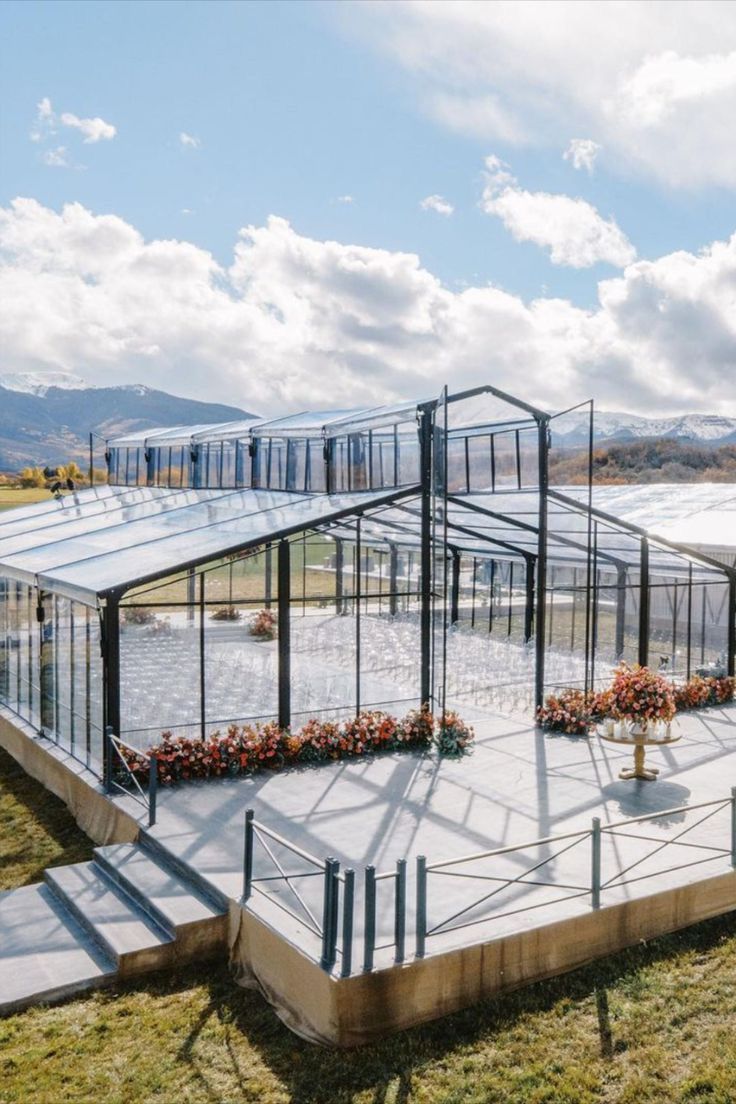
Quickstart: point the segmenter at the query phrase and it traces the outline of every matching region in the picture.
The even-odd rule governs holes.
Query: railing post
[[[426,859],[425,855],[418,855],[416,862],[416,945],[415,954],[418,959],[424,957],[426,944],[427,914],[427,874]]]
[[[373,969],[376,925],[376,891],[375,866],[366,866],[364,877],[364,947],[363,972],[369,972]]]
[[[600,818],[592,818],[591,847],[591,907],[594,909],[600,909],[601,877],[601,829]]]
[[[352,952],[355,880],[354,870],[346,869],[344,875],[344,891],[342,929],[342,954],[341,977],[349,977],[352,969]]]
[[[158,758],[156,754],[152,752],[149,756],[149,778],[148,789],[149,813],[148,824],[149,828],[155,826],[156,821],[157,807],[158,771]]]
[[[328,857],[325,861],[324,868],[324,887],[322,929],[322,945],[321,968],[327,971],[331,970],[336,958],[338,885],[339,862],[332,857]]]
[[[104,732],[105,736],[104,741],[105,772],[104,784],[105,792],[109,794],[112,790],[113,756],[113,741],[112,743],[113,729],[111,725],[106,725]]]
[[[731,863],[732,867],[736,868],[736,787],[732,787],[731,792]]]
[[[394,937],[396,950],[394,962],[400,963],[404,962],[405,951],[406,905],[406,859],[399,859],[396,865],[395,888],[395,910]]]
[[[253,858],[254,820],[254,810],[248,809],[245,814],[244,845],[243,882],[243,890],[242,899],[244,903],[250,898],[252,890]]]

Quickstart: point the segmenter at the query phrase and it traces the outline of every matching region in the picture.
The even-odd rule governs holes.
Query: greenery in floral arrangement
[[[174,736],[171,732],[163,733],[160,743],[148,751],[156,754],[160,782],[167,784],[196,779],[249,774],[266,769],[276,770],[288,765],[313,764],[389,751],[429,748],[435,739],[440,754],[459,754],[473,739],[473,731],[454,713],[446,713],[444,725],[438,724],[427,709],[416,709],[400,719],[381,711],[364,711],[354,718],[340,723],[311,719],[297,732],[280,729],[276,723],[231,725],[224,734],[218,730],[205,739]],[[147,756],[123,749],[130,771],[145,784],[149,769]]]
[[[210,619],[214,621],[231,622],[239,621],[241,617],[241,612],[234,605],[227,605],[216,609],[211,615]]]
[[[268,609],[262,609],[256,613],[251,621],[249,630],[251,635],[262,640],[273,640],[277,634],[277,619],[275,613]]]
[[[458,756],[463,754],[474,738],[474,731],[453,711],[445,711],[439,721],[437,728],[437,736],[436,740],[439,753],[446,756]]]

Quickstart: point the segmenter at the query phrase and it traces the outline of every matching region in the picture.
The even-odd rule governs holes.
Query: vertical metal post
[[[356,543],[354,551],[354,566],[353,575],[354,579],[355,633],[355,693],[356,715],[360,714],[361,708],[361,616],[362,584],[361,567],[362,555],[361,532],[361,520],[359,516],[356,523]]]
[[[152,752],[149,757],[149,776],[148,793],[149,811],[148,824],[149,828],[155,826],[157,813],[158,768],[158,756]]]
[[[272,603],[272,547],[270,543],[266,544],[264,558],[264,588],[265,608],[270,610]]]
[[[242,901],[245,902],[250,898],[252,890],[253,862],[254,822],[254,810],[248,809],[245,814],[244,831],[243,887]]]
[[[535,628],[535,707],[543,705],[545,676],[546,583],[547,561],[548,483],[549,418],[538,418],[538,492],[539,496],[538,513],[538,540],[536,564],[536,588],[537,594]]]
[[[426,859],[425,855],[418,855],[416,862],[416,941],[415,954],[418,959],[425,956],[426,942],[427,916],[427,874]]]
[[[592,604],[590,662],[590,686],[591,692],[595,692],[595,672],[598,635],[598,590],[599,586],[598,577],[598,524],[596,520],[593,526],[592,571]]]
[[[187,621],[194,621],[194,606],[196,602],[196,577],[193,567],[187,570]]]
[[[592,819],[591,846],[591,907],[595,910],[600,909],[601,877],[601,826],[600,819],[596,817]]]
[[[532,556],[525,556],[525,563],[526,584],[525,599],[524,628],[524,643],[528,643],[532,639],[534,616],[535,584],[535,565]],[[491,608],[492,606],[492,594],[491,596]]]
[[[119,602],[117,596],[109,596],[103,611],[102,634],[104,693],[105,754],[102,761],[106,764],[105,784],[111,783],[111,776],[109,772],[111,745],[106,735],[110,732],[120,735],[121,727],[120,698],[120,645],[119,622]]]
[[[336,538],[335,542],[336,554],[335,552],[336,568],[336,612],[339,616],[344,613],[344,546],[343,542],[340,538]]]
[[[277,569],[278,573],[278,714],[279,726],[283,729],[287,729],[291,722],[290,627],[290,546],[288,540],[280,540],[278,547]]]
[[[363,972],[369,972],[373,969],[376,933],[376,890],[375,867],[370,865],[365,868],[364,877],[364,941]]]
[[[625,649],[625,626],[627,571],[626,565],[618,564],[617,569],[616,598],[615,648],[615,657],[618,661],[623,657]]]
[[[89,485],[91,488],[94,484],[94,454],[93,435],[91,431],[89,434],[89,469],[88,473]]]
[[[728,616],[727,649],[727,673],[730,677],[734,675],[736,666],[736,577],[733,573],[729,575]]]
[[[106,725],[104,731],[104,789],[108,794],[112,792],[113,767],[113,744],[112,740],[113,732],[112,726]]]
[[[641,666],[647,666],[649,658],[649,633],[650,611],[649,576],[649,547],[647,538],[642,536],[640,548],[640,585],[638,661]]]
[[[736,868],[736,787],[732,787],[731,792],[731,863],[732,867]]]
[[[341,977],[349,977],[352,969],[352,955],[355,879],[354,869],[346,869],[344,875],[344,891],[342,927],[342,948]]]
[[[431,704],[432,693],[431,672],[432,616],[432,514],[431,503],[432,481],[432,421],[429,409],[425,408],[421,411],[419,426],[421,496],[421,566],[420,627],[420,704],[425,705]]]
[[[338,897],[339,885],[339,862],[332,857],[328,857],[325,861],[324,868],[324,887],[322,929],[322,949],[321,966],[325,971],[330,971],[334,965],[336,958],[337,930]]]
[[[395,962],[400,963],[404,962],[405,952],[406,905],[406,859],[399,859],[396,864],[395,887],[395,901],[394,920]]]
[[[201,572],[199,576],[199,670],[200,712],[200,722],[201,738],[205,739],[206,719],[206,636],[205,613],[205,573]]]
[[[459,550],[453,549],[452,553],[451,570],[451,607],[450,618],[451,624],[456,624],[459,619],[460,570],[461,562],[461,555]]]
[[[392,543],[389,547],[389,573],[390,577],[389,584],[390,593],[389,604],[389,611],[392,616],[396,614],[398,609],[398,598],[397,594],[398,586],[398,551],[397,546]]]
[[[693,566],[691,561],[688,566],[687,605],[687,637],[686,660],[686,677],[688,681],[691,676],[691,640],[692,626],[693,574]]]

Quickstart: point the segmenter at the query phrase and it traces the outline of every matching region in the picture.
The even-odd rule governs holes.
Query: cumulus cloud
[[[30,135],[31,140],[38,143],[45,143],[57,134],[58,127],[62,126],[79,131],[83,135],[83,144],[94,144],[102,140],[111,140],[117,133],[116,127],[100,118],[81,118],[72,113],[64,112],[57,116],[49,97],[44,97],[37,105],[36,117]],[[42,160],[48,165],[57,167],[70,164],[65,147],[60,146],[53,150],[47,150],[42,156]]]
[[[69,157],[68,150],[63,146],[58,146],[44,152],[42,156],[42,161],[47,165],[51,167],[73,167]]]
[[[338,8],[334,9],[350,34],[360,34],[411,74],[419,106],[445,126],[488,140],[542,148],[566,145],[571,131],[586,134],[609,151],[609,165],[652,176],[671,186],[736,185],[736,145],[732,138],[736,104],[736,5],[709,0],[660,4],[645,0],[603,4],[576,0],[526,0],[522,3],[478,3],[473,0],[395,0],[390,4],[363,3],[350,6],[350,19]]]
[[[623,268],[635,259],[636,251],[613,219],[604,219],[593,206],[583,199],[565,195],[526,191],[520,187],[504,163],[494,156],[486,157],[486,170],[482,206],[486,213],[499,217],[517,241],[528,241],[549,249],[551,262],[582,269],[601,262]]]
[[[621,276],[599,283],[599,306],[585,311],[560,298],[527,301],[490,285],[450,291],[411,254],[306,238],[279,217],[241,230],[229,266],[222,266],[208,252],[186,241],[145,240],[135,227],[115,215],[95,215],[77,203],[56,212],[31,199],[17,199],[0,214],[0,371],[62,370],[82,373],[91,383],[140,382],[202,398],[233,402],[265,413],[376,402],[438,393],[445,381],[458,388],[489,382],[553,410],[592,395],[608,409],[672,412],[694,409],[736,414],[731,382],[736,364],[736,321],[732,293],[736,282],[736,235],[697,254],[682,252],[629,265]]]
[[[179,140],[181,145],[186,148],[198,149],[201,145],[200,139],[182,130],[179,135]]]
[[[577,170],[585,169],[589,174],[593,173],[596,159],[602,147],[591,139],[572,139],[563,155],[563,159],[572,163],[573,167]]]
[[[98,117],[90,118],[81,118],[72,113],[65,112],[60,115],[60,121],[63,126],[79,130],[83,136],[83,143],[88,144],[93,144],[103,140],[110,140],[114,138],[117,132],[115,126]]]
[[[450,202],[440,195],[433,194],[426,197],[420,201],[420,209],[427,211],[433,211],[446,217],[452,215],[454,211],[454,207]]]

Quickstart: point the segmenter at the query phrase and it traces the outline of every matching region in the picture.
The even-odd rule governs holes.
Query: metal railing
[[[144,751],[114,735],[112,729],[108,726],[105,731],[105,789],[108,794],[117,791],[133,799],[146,811],[148,819],[148,827],[152,827],[156,824],[158,779],[158,759],[155,753]],[[148,762],[148,783],[145,789],[130,767],[123,750],[126,749],[140,759]]]
[[[425,856],[418,856],[416,863],[416,956],[424,957],[428,938],[583,897],[589,897],[591,909],[600,909],[603,895],[632,884],[728,857],[732,867],[736,869],[736,787],[728,798],[673,808],[603,825],[599,817],[593,818],[589,829],[558,835],[436,863],[428,864]],[[490,883],[492,888],[440,921],[430,925],[428,921],[429,877],[447,875]],[[583,884],[567,881],[544,872],[564,854],[584,843],[589,844],[590,880]],[[555,848],[513,876],[505,877],[499,873],[460,872],[457,868],[485,861],[491,864],[502,857],[521,854],[539,848]],[[606,877],[604,871],[603,844],[606,839],[627,839],[655,845]],[[730,825],[728,847],[682,839],[725,809],[730,809]],[[479,911],[505,891],[527,887],[554,889],[556,895],[514,907],[489,908]],[[709,810],[673,836],[663,837],[626,830],[639,825],[676,818],[701,810]],[[667,848],[684,847],[702,854],[690,861],[642,872],[642,867]]]
[[[416,857],[413,906],[415,937],[414,957],[421,960],[426,954],[428,941],[461,930],[587,897],[591,909],[597,910],[622,887],[726,858],[736,870],[736,786],[728,798],[673,808],[607,824],[593,817],[591,827],[429,864],[424,854]],[[394,964],[402,964],[407,958],[407,928],[411,922],[408,908],[407,861],[399,858],[393,870],[377,873],[373,865],[365,866],[360,887],[353,869],[340,870],[340,863],[331,856],[322,861],[255,820],[253,810],[246,811],[242,902],[245,905],[256,891],[301,924],[319,941],[319,963],[329,973],[340,959],[339,976],[348,977],[352,972],[357,909],[362,903],[362,972],[374,971],[378,954],[384,966],[391,950]],[[438,921],[429,921],[431,906],[442,900],[438,894],[433,903],[430,888],[433,880],[447,876],[462,879],[464,885],[482,883],[482,889],[468,902],[457,900],[455,909]],[[729,831],[721,846],[719,834],[698,841],[692,834],[723,810],[729,810]],[[640,826],[683,817],[694,812],[702,814],[671,836],[658,836]],[[567,877],[559,861],[575,849],[588,846],[587,877],[579,877],[580,862]],[[676,847],[687,849],[694,857],[683,862],[643,869],[663,852]],[[274,844],[307,864],[307,870],[288,870],[275,852]],[[274,872],[255,875],[254,846],[258,843]],[[626,840],[633,840],[640,853],[626,862],[619,853],[619,844]],[[307,902],[301,879],[322,879],[320,890]],[[271,888],[287,887],[292,903],[279,899]],[[385,919],[385,937],[379,942],[379,903]],[[518,870],[504,872],[503,864],[522,861]],[[383,887],[391,887],[391,897],[379,901]],[[537,860],[527,853],[542,850]]]

